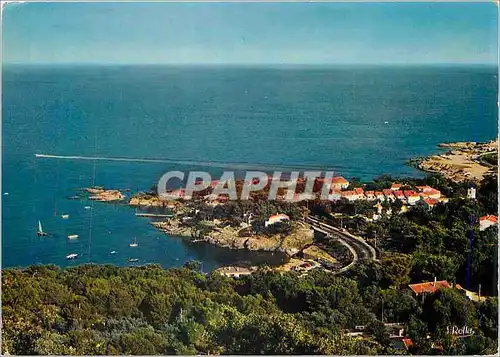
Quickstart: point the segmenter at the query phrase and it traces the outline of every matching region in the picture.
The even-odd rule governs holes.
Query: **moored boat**
[[[38,221],[38,229],[37,234],[40,236],[47,236],[47,233],[43,231],[42,225],[40,221]]]

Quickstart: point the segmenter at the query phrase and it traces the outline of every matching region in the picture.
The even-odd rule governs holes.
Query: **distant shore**
[[[455,182],[472,181],[482,181],[487,174],[496,174],[496,166],[484,162],[480,157],[498,152],[498,140],[485,143],[469,142],[456,142],[439,144],[438,146],[442,148],[451,148],[451,150],[443,154],[432,155],[427,157],[410,160],[410,163],[422,171],[441,174],[445,177]]]

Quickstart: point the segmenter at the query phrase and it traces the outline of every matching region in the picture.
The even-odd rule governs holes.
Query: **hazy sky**
[[[26,3],[7,5],[3,17],[3,62],[38,63],[73,62],[138,63],[274,64],[387,63],[497,63],[497,6],[492,3],[254,3]]]

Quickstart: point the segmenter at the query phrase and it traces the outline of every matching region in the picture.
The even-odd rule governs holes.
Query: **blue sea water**
[[[158,263],[165,267],[180,266],[189,259],[201,260],[205,271],[234,261],[250,259],[250,255],[200,244],[188,244],[180,238],[168,236],[154,229],[147,218],[136,218],[133,209],[124,205],[95,203],[92,210],[84,210],[89,201],[66,199],[92,184],[135,191],[151,188],[165,171],[173,170],[208,169],[201,167],[154,163],[103,162],[35,158],[35,153],[146,158],[332,168],[339,174],[367,179],[386,173],[398,176],[423,175],[404,163],[412,157],[427,155],[437,151],[436,145],[446,141],[491,140],[497,136],[497,69],[483,66],[389,67],[273,67],[55,66],[3,66],[2,137],[2,191],[10,193],[2,196],[2,267],[23,266],[36,263],[51,263],[63,266],[89,262],[127,265],[127,258],[139,258],[139,264]],[[38,219],[52,235],[38,238],[36,230]],[[80,260],[67,261],[64,256],[71,253],[81,254]],[[68,234],[79,234],[77,241],[67,241]],[[139,245],[136,249],[128,247],[135,236]],[[208,168],[215,175],[219,175],[222,169]],[[260,259],[270,261],[275,257],[262,255]],[[60,214],[70,214],[69,220],[60,219]]]

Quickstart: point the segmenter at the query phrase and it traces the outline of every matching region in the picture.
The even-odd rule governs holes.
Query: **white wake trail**
[[[285,169],[290,170],[294,169],[303,170],[306,168],[312,169],[315,167],[298,165],[294,166],[282,165],[256,164],[244,163],[231,163],[213,162],[193,161],[183,160],[165,159],[143,158],[108,157],[96,156],[75,156],[63,155],[41,154],[35,154],[35,157],[40,158],[60,159],[71,160],[83,160],[106,161],[134,162],[147,163],[162,163],[178,165],[195,166],[223,168],[265,170],[281,170]],[[316,169],[327,170],[325,167],[316,167]]]

